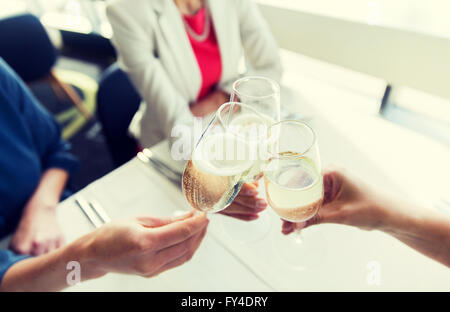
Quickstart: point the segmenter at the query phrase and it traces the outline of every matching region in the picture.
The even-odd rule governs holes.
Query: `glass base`
[[[258,242],[262,240],[267,237],[270,233],[272,228],[272,217],[273,212],[269,211],[271,207],[267,207],[265,210],[258,214],[258,219],[250,221],[244,221],[236,219],[232,217],[226,216],[221,216],[221,222],[223,233],[238,243],[245,244],[253,243]],[[266,199],[265,194],[264,187],[260,180],[258,188],[259,194],[258,196]]]
[[[255,220],[251,221],[244,221],[233,218],[225,215],[221,216],[221,224],[224,234],[228,236],[235,241],[244,244],[249,243],[253,243],[259,241],[263,239],[270,233],[271,227],[271,219],[267,211],[264,211],[259,214],[259,218]]]
[[[326,240],[324,234],[320,230],[320,228],[314,226],[304,229],[296,231],[288,235],[281,234],[281,223],[277,230],[272,232],[272,246],[275,253],[283,264],[296,271],[313,270],[319,269],[327,255],[326,244]]]

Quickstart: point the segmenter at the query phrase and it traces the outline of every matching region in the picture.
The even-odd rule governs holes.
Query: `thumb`
[[[339,170],[330,168],[323,173],[323,186],[324,190],[323,205],[326,205],[334,201],[338,196],[343,184],[343,177]]]
[[[295,230],[304,228],[306,224],[306,222],[300,222],[296,223],[284,220],[283,219],[282,229],[282,233],[285,235],[287,235],[295,231]]]
[[[324,193],[322,204],[315,215],[311,219],[307,220],[303,226],[305,228],[310,226],[329,222],[332,216],[332,212],[337,206],[332,204],[337,198],[343,183],[342,178],[338,170],[329,170],[324,173],[323,177],[323,181]]]
[[[303,222],[296,222],[296,223],[284,220],[283,219],[282,229],[282,233],[286,235],[287,235],[297,230],[309,227],[309,226],[319,224],[323,222],[323,218],[321,216],[319,211],[315,216],[308,220]]]
[[[165,226],[174,222],[181,221],[189,218],[193,216],[194,214],[194,210],[192,210],[187,213],[180,216],[174,217],[156,217],[142,216],[137,218],[137,220],[142,226],[150,228]]]

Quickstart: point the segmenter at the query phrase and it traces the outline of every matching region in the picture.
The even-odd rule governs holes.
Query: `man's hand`
[[[82,279],[98,277],[108,272],[113,272],[140,275],[146,277],[152,277],[172,268],[179,266],[192,258],[205,235],[209,221],[204,213],[191,212],[184,216],[176,218],[163,218],[141,217],[133,220],[107,224],[95,231],[80,239],[77,244],[85,247],[81,265],[87,275]]]
[[[240,192],[236,198],[231,205],[221,212],[222,214],[243,220],[248,221],[254,220],[258,218],[258,213],[262,212],[268,206],[265,200],[257,196],[258,192],[257,188],[258,186],[258,182],[254,182],[252,183],[245,183],[242,188]]]
[[[378,229],[382,227],[382,223],[387,213],[380,204],[380,196],[366,184],[341,169],[334,169],[325,171],[323,178],[324,188],[324,196],[323,205],[314,218],[302,223],[283,222],[282,233],[287,234],[292,232],[297,228],[303,228],[312,225],[322,223],[335,223],[353,226],[366,230]]]
[[[57,221],[55,210],[56,208],[56,204],[47,204],[34,197],[31,198],[25,209],[17,229],[12,238],[10,248],[16,252],[21,254],[37,256],[47,253],[58,248],[64,244],[64,239]]]

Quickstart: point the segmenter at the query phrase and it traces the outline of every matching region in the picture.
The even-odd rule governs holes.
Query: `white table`
[[[208,233],[192,261],[182,266],[151,279],[147,279],[135,276],[111,274],[96,280],[85,282],[70,289],[74,291],[272,291],[271,287],[265,283],[247,268],[246,264],[229,252],[212,234]],[[164,216],[170,215],[177,210],[183,209],[188,210],[187,204],[180,203],[181,195],[179,190],[147,165],[135,158],[123,166],[85,188],[75,195],[88,199],[95,198],[104,208],[112,220],[141,215]],[[70,197],[58,206],[58,216],[67,240],[71,241],[94,229],[86,217],[74,203],[74,198]]]
[[[187,264],[153,279],[144,279],[137,277],[112,274],[97,280],[82,283],[71,290],[142,291],[268,291],[274,290],[287,291],[450,291],[450,269],[421,255],[391,237],[377,231],[369,232],[338,225],[322,225],[305,231],[316,231],[307,239],[312,239],[323,255],[314,267],[301,271],[292,269],[284,264],[274,250],[281,240],[287,239],[280,234],[281,220],[269,209],[265,213],[272,222],[270,232],[260,241],[244,243],[229,231],[230,226],[240,228],[251,225],[220,215],[212,215],[208,233],[204,242],[194,258]],[[147,165],[135,159],[82,190],[79,194],[87,199],[94,198],[101,203],[113,220],[135,215],[151,215],[156,216],[169,215],[179,209],[189,209],[180,191]],[[332,123],[318,113],[311,122],[318,135],[323,164],[337,163],[357,172],[372,183],[379,184],[393,193],[400,193],[415,198],[399,185],[401,180],[396,180],[384,172],[378,163],[361,151],[360,146],[333,125],[340,122],[338,114]],[[70,197],[59,206],[59,217],[68,240],[72,240],[93,228]],[[367,282],[368,264],[375,260],[380,266],[381,285],[371,285]]]

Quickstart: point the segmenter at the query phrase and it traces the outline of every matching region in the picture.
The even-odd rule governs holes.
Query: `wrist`
[[[49,194],[36,194],[36,202],[40,204],[38,205],[48,210],[55,210],[57,205],[59,204],[60,196],[59,192],[58,194],[51,193]]]
[[[383,211],[383,221],[380,230],[389,234],[396,236],[405,234],[410,228],[415,226],[421,217],[421,209],[405,209],[408,205],[407,203],[396,200],[389,200],[384,203],[380,209]]]
[[[73,259],[68,261],[76,261],[80,263],[81,273],[81,277],[83,281],[92,279],[100,277],[106,274],[108,271],[103,270],[101,265],[95,255],[94,239],[95,240],[94,232],[84,236],[68,246],[69,251],[68,253]]]
[[[44,196],[36,192],[28,202],[25,211],[29,212],[33,212],[37,210],[42,211],[51,212],[55,212],[57,206],[59,202],[59,199],[55,196]]]

